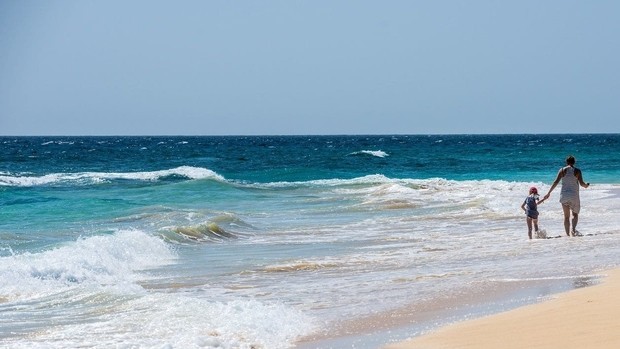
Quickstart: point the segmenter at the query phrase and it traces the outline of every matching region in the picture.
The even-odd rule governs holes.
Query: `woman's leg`
[[[569,206],[567,205],[562,205],[563,212],[564,216],[564,223],[565,231],[567,236],[570,236],[570,215],[571,211]]]
[[[573,236],[576,236],[577,233],[576,226],[578,222],[578,213],[573,212],[572,226],[572,230],[571,232]]]

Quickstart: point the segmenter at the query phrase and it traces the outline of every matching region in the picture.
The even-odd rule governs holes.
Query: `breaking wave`
[[[154,181],[176,177],[188,179],[210,179],[218,181],[225,181],[224,177],[213,171],[205,168],[186,166],[182,166],[172,169],[155,171],[135,172],[89,172],[67,173],[53,173],[40,176],[22,175],[14,175],[7,173],[0,173],[0,186],[32,187],[37,186],[67,184],[91,185],[119,180]]]
[[[363,150],[355,152],[354,152],[349,155],[368,155],[383,158],[389,156],[389,154],[381,150],[375,150],[377,151],[369,150]]]

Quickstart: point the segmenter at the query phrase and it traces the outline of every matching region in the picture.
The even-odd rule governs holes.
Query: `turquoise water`
[[[354,322],[410,305],[437,302],[447,295],[546,280],[564,280],[591,275],[601,269],[618,265],[620,231],[617,226],[617,213],[620,208],[620,135],[454,135],[394,136],[179,137],[0,137],[0,312],[0,347],[50,347],[115,346],[158,347],[289,348],[304,336],[339,336]],[[583,210],[579,221],[584,238],[527,241],[524,218],[519,207],[532,184],[545,193],[568,154],[573,154],[591,187],[582,191]],[[548,204],[540,205],[541,225],[551,237],[563,235],[560,209],[555,191]]]

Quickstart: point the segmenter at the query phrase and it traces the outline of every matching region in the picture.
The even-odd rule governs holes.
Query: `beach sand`
[[[600,273],[604,277],[601,283],[593,286],[577,289],[556,295],[544,302],[526,306],[502,313],[450,325],[418,337],[398,343],[387,345],[384,349],[494,348],[520,348],[610,348],[620,348],[620,268]]]

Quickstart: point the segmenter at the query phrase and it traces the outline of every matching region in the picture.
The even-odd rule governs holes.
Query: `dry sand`
[[[498,314],[450,325],[433,332],[399,343],[388,345],[383,349],[439,349],[476,348],[480,349],[541,348],[579,348],[616,349],[620,348],[620,269],[599,273],[605,277],[600,284],[574,290],[554,296],[549,300]]]

